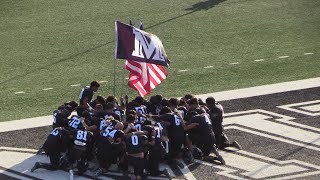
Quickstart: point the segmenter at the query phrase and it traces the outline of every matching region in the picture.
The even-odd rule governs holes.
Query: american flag
[[[141,97],[143,97],[150,93],[156,87],[166,78],[168,74],[164,68],[160,65],[153,64],[142,62],[133,61],[127,60],[125,64],[125,69],[129,70],[130,72],[129,80],[128,82],[128,86],[134,89],[138,92]]]

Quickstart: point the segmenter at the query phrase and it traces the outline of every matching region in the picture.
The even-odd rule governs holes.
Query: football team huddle
[[[152,96],[147,100],[139,96],[130,101],[127,95],[118,101],[114,96],[103,97],[98,95],[93,101],[93,94],[99,89],[100,85],[97,81],[92,81],[90,87],[82,88],[79,104],[73,101],[65,103],[53,112],[53,121],[52,130],[38,153],[44,152],[50,159],[50,163],[37,162],[31,170],[32,172],[39,168],[51,170],[69,170],[71,177],[75,174],[82,175],[89,169],[94,173],[93,177],[97,178],[107,172],[111,165],[115,164],[124,176],[129,176],[128,166],[133,167],[132,179],[144,179],[148,176],[154,176],[165,175],[168,179],[172,179],[167,169],[160,170],[159,163],[175,164],[181,168],[185,165],[181,160],[188,164],[194,162],[194,158],[209,161],[216,161],[225,165],[223,157],[216,150],[231,146],[240,149],[242,148],[236,141],[230,142],[224,132],[222,124],[223,118],[223,107],[212,97],[208,97],[205,102],[189,94],[179,99],[175,98],[166,99],[159,95]]]

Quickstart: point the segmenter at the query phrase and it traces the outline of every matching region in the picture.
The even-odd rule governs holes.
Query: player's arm
[[[153,128],[151,135],[151,141],[148,143],[152,146],[156,145],[155,144],[155,138],[157,134],[157,133]]]
[[[136,131],[138,132],[133,132],[126,134],[126,137],[128,137],[132,135],[147,135],[147,132],[143,131]]]
[[[84,128],[88,131],[93,132],[97,129],[96,125],[88,126],[86,123],[84,118],[82,117],[80,117],[81,122]]]
[[[162,115],[158,117],[160,118],[158,120],[162,122],[160,123],[162,123],[166,126],[170,126],[171,124],[167,117],[167,116]]]
[[[108,120],[103,120],[106,121],[106,126],[105,126],[99,131],[99,127],[96,125],[95,124],[96,127],[97,132],[98,130],[99,132],[100,136],[101,135],[104,133],[107,128],[111,128],[108,126],[112,123]]]
[[[135,129],[135,127],[131,122],[130,125],[129,123],[127,127],[124,131],[124,134],[127,135],[131,129]]]
[[[85,94],[83,95],[85,96],[83,100],[83,105],[86,110],[93,112],[95,110],[90,106],[89,102],[90,104],[89,99],[89,97]]]
[[[128,95],[124,95],[126,96],[120,98],[120,103],[119,110],[120,108],[123,112],[124,114],[126,111],[126,107],[129,101],[127,100],[129,99]]]
[[[87,109],[88,111],[89,107],[89,103],[88,100],[89,102],[89,97],[87,96],[85,96],[83,100],[83,104],[86,110]]]
[[[192,124],[185,125],[184,128],[185,131],[189,130],[193,128],[194,128],[200,124],[196,123],[190,123]]]
[[[185,121],[184,121],[182,116],[181,113],[182,112],[180,112],[176,109],[174,109],[175,114],[179,117],[181,124],[183,127],[185,131],[186,131],[195,127],[200,124],[197,123],[193,123],[186,125]]]
[[[117,114],[115,113],[111,116],[116,120],[120,121],[121,119],[121,117]],[[114,116],[115,117],[113,117],[113,116]]]
[[[159,119],[159,115],[146,114],[146,117],[150,120],[155,121],[153,120],[158,120]]]

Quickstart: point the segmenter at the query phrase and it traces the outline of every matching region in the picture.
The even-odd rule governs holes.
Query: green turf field
[[[139,18],[143,19],[145,30],[154,33],[162,40],[171,63],[171,67],[168,71],[169,75],[165,82],[155,89],[152,94],[160,93],[167,97],[174,96],[181,96],[187,93],[199,94],[308,78],[319,76],[320,60],[320,0],[227,0],[223,1],[215,0],[163,0],[117,1],[103,0],[89,1],[79,0],[75,1],[57,0],[1,0],[0,5],[0,98],[0,121],[10,120],[50,114],[60,104],[68,100],[77,100],[81,87],[70,87],[74,84],[87,84],[93,80],[108,80],[97,94],[108,95],[113,94],[114,28],[114,20],[128,21],[129,15],[137,26]],[[124,60],[118,60],[117,96],[121,95],[122,77]],[[136,95],[134,91],[128,90],[131,96]],[[278,56],[290,56],[280,60]],[[26,94],[14,94],[22,90]],[[265,59],[265,61],[255,62],[256,59]],[[187,72],[177,72],[186,68]],[[44,92],[44,88],[54,88]],[[207,66],[213,66],[213,68],[203,69]],[[236,62],[240,63],[236,65],[228,65]],[[304,55],[304,53],[315,53],[310,55]]]

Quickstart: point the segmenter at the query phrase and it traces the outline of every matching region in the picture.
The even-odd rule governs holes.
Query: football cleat
[[[241,145],[236,141],[235,140],[232,144],[232,146],[240,150],[242,149]]]
[[[97,179],[98,177],[104,173],[105,173],[105,170],[102,168],[98,168],[98,169],[94,174],[93,179]]]
[[[168,170],[169,169],[164,169],[162,173],[170,180],[172,180],[172,178]]]
[[[181,169],[183,169],[185,167],[184,164],[177,160],[174,161],[177,166]]]
[[[129,175],[129,171],[126,169],[124,169],[123,172],[123,176],[128,177]]]
[[[33,167],[32,166],[31,172],[33,172],[37,169],[40,168],[40,163],[38,162],[37,161]]]
[[[36,155],[40,155],[45,154],[44,149],[42,147],[37,151]]]
[[[194,157],[192,153],[193,152],[188,151],[186,154],[186,157],[184,158],[186,163],[189,164],[194,162],[195,160],[194,161]]]
[[[221,155],[220,154],[217,158],[218,161],[220,161],[221,165],[225,165],[225,161]]]

